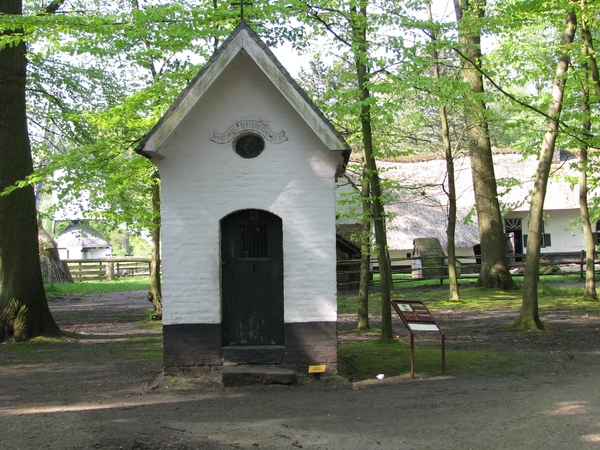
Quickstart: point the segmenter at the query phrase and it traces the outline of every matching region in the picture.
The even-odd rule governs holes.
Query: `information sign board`
[[[428,309],[422,301],[414,300],[406,300],[392,299],[391,303],[398,315],[409,332],[410,336],[411,364],[411,378],[414,378],[414,331],[432,332],[431,331],[439,332],[441,336],[442,354],[442,374],[445,375],[445,337],[444,333]]]

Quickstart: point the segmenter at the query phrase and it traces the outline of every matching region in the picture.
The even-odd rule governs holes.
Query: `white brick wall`
[[[163,321],[165,325],[191,323],[219,323],[221,319],[220,280],[220,219],[237,210],[250,208],[267,210],[282,218],[284,261],[284,315],[287,322],[336,321],[336,315],[334,174],[337,162],[329,156],[329,151],[263,74],[247,56],[239,55],[209,89],[160,149],[164,159],[158,162],[162,182],[163,270]],[[264,153],[253,159],[243,159],[234,152],[232,143],[219,144],[209,141],[215,131],[221,133],[239,120],[261,120],[277,133],[284,131],[289,140],[277,145],[266,141]]]

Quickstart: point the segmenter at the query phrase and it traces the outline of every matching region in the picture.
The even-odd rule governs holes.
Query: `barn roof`
[[[142,139],[135,151],[151,159],[155,158],[162,159],[158,151],[163,143],[171,134],[203,95],[238,53],[246,52],[320,139],[330,151],[339,152],[344,156],[344,166],[349,158],[351,150],[343,138],[277,59],[267,46],[243,20],[233,31],[190,83],[174,103],[147,135]]]

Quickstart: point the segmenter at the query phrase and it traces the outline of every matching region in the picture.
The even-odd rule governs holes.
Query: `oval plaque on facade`
[[[278,144],[288,140],[284,131],[277,133],[273,132],[269,127],[269,126],[260,121],[246,120],[236,122],[223,133],[219,133],[215,131],[213,136],[210,140],[217,143],[222,144],[230,142],[237,136],[241,134],[250,132],[258,134],[268,141],[272,143]]]

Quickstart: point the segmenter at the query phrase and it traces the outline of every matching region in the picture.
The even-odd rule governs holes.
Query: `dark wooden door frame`
[[[223,346],[268,346],[284,344],[283,291],[283,271],[282,220],[277,215],[261,210],[250,209],[233,212],[221,220],[221,256],[222,342]]]

